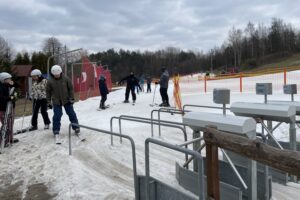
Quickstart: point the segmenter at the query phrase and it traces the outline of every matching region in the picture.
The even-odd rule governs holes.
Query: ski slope
[[[118,138],[114,137],[114,146],[110,146],[110,136],[90,130],[81,129],[82,133],[86,135],[87,141],[81,142],[76,138],[72,137],[73,155],[68,156],[68,128],[69,122],[67,116],[64,112],[61,129],[62,145],[55,145],[51,130],[43,130],[42,116],[39,116],[39,130],[18,135],[20,142],[7,149],[5,154],[0,155],[0,200],[3,193],[18,193],[23,198],[28,197],[28,187],[42,182],[46,187],[48,193],[53,199],[62,200],[77,200],[82,199],[86,200],[101,199],[134,199],[131,150],[130,143],[124,139],[121,145]],[[153,84],[151,93],[140,93],[137,97],[136,105],[120,103],[124,100],[125,88],[113,92],[108,95],[107,104],[112,105],[108,110],[97,111],[101,97],[95,97],[79,102],[74,105],[80,124],[110,131],[110,117],[124,114],[150,118],[151,110],[156,107],[149,107],[152,102],[154,88]],[[184,163],[184,155],[179,153],[164,149],[158,146],[150,145],[150,165],[151,175],[172,186],[181,189],[175,178],[175,162]],[[133,137],[136,146],[137,166],[138,174],[145,174],[145,169],[144,143],[146,138],[151,137],[150,125],[122,121],[123,133]],[[300,184],[290,183],[286,186],[273,183],[272,187],[273,191],[273,199],[280,200],[292,200],[299,199],[300,191]],[[187,104],[215,105],[212,101],[212,93],[186,93],[182,92],[182,103]],[[179,130],[162,127],[162,136],[158,138],[158,128],[155,127],[154,137],[173,144],[183,143],[183,137]],[[264,97],[252,93],[231,93],[231,102],[239,101],[252,102],[264,102]],[[281,140],[288,141],[288,125],[284,124],[276,130],[274,135]],[[281,89],[275,91],[268,99],[290,100],[290,96],[282,94]],[[181,121],[181,117],[177,115],[162,114],[162,119]],[[23,119],[15,119],[15,130],[20,128]],[[168,93],[173,106],[172,96],[174,87],[170,86]],[[159,89],[157,87],[155,102],[160,103]],[[30,117],[25,117],[25,126],[30,125]],[[202,111],[217,112],[223,112],[220,110],[202,109]],[[114,124],[114,131],[118,132],[117,120]],[[188,130],[188,139],[192,137],[192,131]],[[275,79],[271,78],[266,79],[262,82],[269,82]],[[297,130],[297,140],[300,141],[299,130]],[[52,110],[49,110],[49,117],[53,116]],[[295,95],[295,100],[300,100],[299,95]],[[255,88],[255,77],[252,77],[254,84]],[[219,80],[217,86],[221,85]],[[12,190],[10,185],[14,186]]]

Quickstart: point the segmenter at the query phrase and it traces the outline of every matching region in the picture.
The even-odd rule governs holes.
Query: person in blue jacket
[[[109,94],[108,87],[107,89],[106,79],[104,75],[101,75],[99,81],[99,89],[101,96],[100,104],[99,108],[101,109],[105,109],[106,108],[105,106],[105,102],[107,99],[107,94]]]

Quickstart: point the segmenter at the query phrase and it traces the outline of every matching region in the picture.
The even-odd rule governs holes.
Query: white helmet
[[[31,76],[36,76],[40,77],[42,74],[40,70],[38,69],[34,69],[33,71],[32,69]]]
[[[58,65],[54,65],[53,67],[52,65],[51,71],[52,75],[60,75],[62,72],[62,68]]]
[[[6,72],[2,72],[1,74],[0,72],[0,82],[3,83],[4,83],[5,80],[13,77],[8,73]]]

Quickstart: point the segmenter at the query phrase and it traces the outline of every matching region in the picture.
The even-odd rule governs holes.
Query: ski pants
[[[46,124],[50,124],[50,122],[47,111],[47,100],[45,99],[35,99],[33,102],[33,112],[32,119],[31,123],[33,127],[37,127],[38,123],[37,121],[38,117],[39,110],[41,110],[41,112],[45,126]]]
[[[128,100],[129,98],[129,94],[131,90],[132,97],[132,100],[135,101],[136,100],[135,87],[135,86],[131,87],[126,87],[125,98],[125,100]]]
[[[147,93],[150,92],[151,94],[151,83],[147,83]]]
[[[104,106],[105,102],[107,99],[107,94],[102,94],[101,96],[100,107]]]
[[[60,129],[61,125],[61,118],[63,114],[62,110],[62,106],[60,105],[53,105],[53,113],[54,111],[53,120],[53,133],[55,134],[59,134]],[[78,120],[75,112],[73,106],[73,104],[69,103],[68,103],[63,106],[67,115],[68,115],[69,119],[71,123],[75,123],[78,124]],[[72,127],[73,131],[79,127],[73,126]]]
[[[8,137],[6,137],[6,139],[5,144],[10,143],[14,142],[13,141],[13,132],[14,116],[14,109],[12,109],[12,113],[11,114],[8,118],[7,125],[7,133]],[[3,127],[5,116],[5,111],[0,111],[0,120],[2,125],[1,130],[1,132]],[[0,136],[0,143],[2,139]]]
[[[164,103],[165,103],[169,104],[169,100],[168,93],[167,92],[168,88],[160,88],[160,92],[163,104]]]

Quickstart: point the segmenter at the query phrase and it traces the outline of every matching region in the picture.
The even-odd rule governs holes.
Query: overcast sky
[[[296,29],[300,30],[300,0],[193,0],[70,0],[0,0],[0,35],[8,41],[16,51],[26,50],[30,52],[40,50],[44,39],[54,36],[71,49],[83,47],[91,52],[96,52],[113,48],[117,49],[142,50],[156,50],[171,46],[183,49],[202,50],[206,51],[215,46],[219,46],[226,40],[229,30],[233,26],[244,29],[249,20],[255,24],[262,23],[269,26],[273,17],[280,18],[287,23],[291,23]]]

